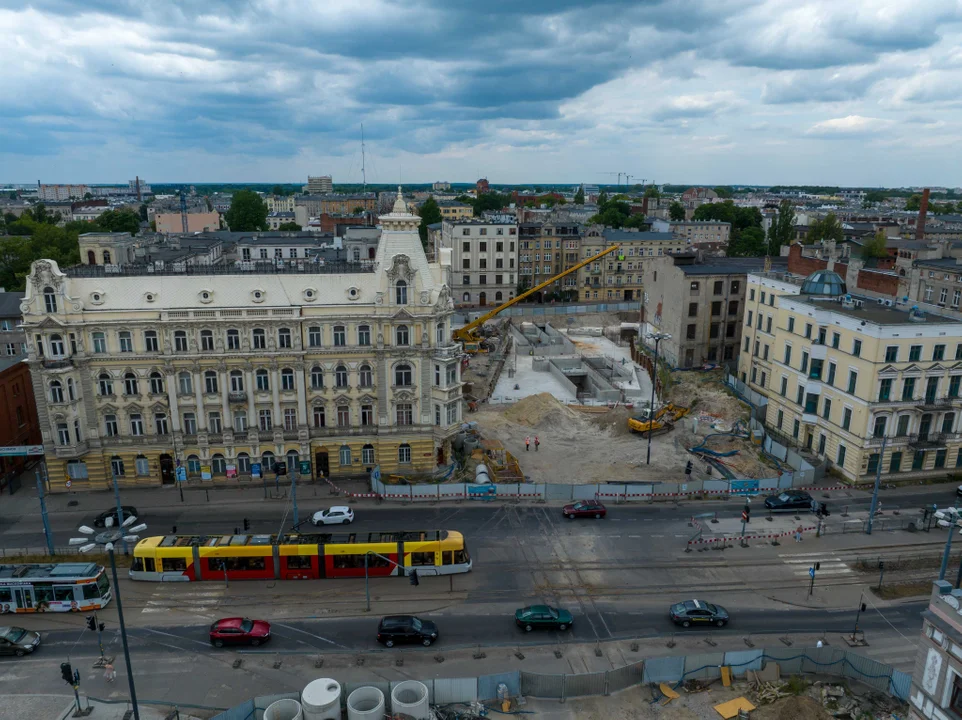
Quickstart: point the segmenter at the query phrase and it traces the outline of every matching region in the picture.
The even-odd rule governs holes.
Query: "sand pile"
[[[759,708],[751,713],[752,720],[831,720],[832,716],[820,703],[808,696],[782,698],[771,704]]]
[[[512,405],[503,413],[505,418],[514,423],[535,428],[543,428],[566,429],[578,424],[581,420],[577,412],[568,408],[549,393],[541,393],[529,396]]]
[[[695,415],[700,410],[724,419],[730,424],[739,419],[747,420],[749,415],[748,407],[736,398],[722,383],[723,376],[720,370],[711,372],[677,372],[673,374],[673,384],[669,392],[669,400],[675,404],[691,408]]]

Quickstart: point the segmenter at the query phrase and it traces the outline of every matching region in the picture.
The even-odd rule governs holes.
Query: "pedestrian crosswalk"
[[[167,614],[173,612],[187,613],[201,618],[211,619],[215,616],[213,612],[223,600],[226,592],[225,588],[212,588],[208,586],[202,589],[184,592],[171,592],[172,586],[166,585],[153,593],[141,610],[142,614]],[[186,584],[177,583],[177,589],[183,588]]]
[[[779,554],[781,561],[793,569],[792,575],[799,577],[809,577],[811,568],[818,566],[815,576],[839,576],[848,575],[854,572],[843,559],[831,553],[821,552],[817,553],[803,553]]]

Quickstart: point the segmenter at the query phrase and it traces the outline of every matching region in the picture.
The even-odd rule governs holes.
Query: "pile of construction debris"
[[[855,694],[846,686],[817,681],[809,685],[803,678],[796,676],[787,681],[780,680],[777,663],[768,663],[762,672],[749,671],[746,675],[750,688],[749,695],[757,707],[762,709],[752,715],[753,720],[779,720],[790,718],[794,720],[827,720],[834,718],[857,720],[867,716],[881,720],[903,716],[901,702],[881,693],[870,692],[860,696]]]

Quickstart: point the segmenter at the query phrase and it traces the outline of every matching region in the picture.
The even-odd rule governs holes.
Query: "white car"
[[[350,507],[344,506],[335,506],[326,510],[322,510],[315,513],[311,519],[312,524],[316,526],[320,525],[335,524],[350,524],[354,519],[354,512]]]

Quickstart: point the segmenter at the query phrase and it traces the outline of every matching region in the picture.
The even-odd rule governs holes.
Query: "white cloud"
[[[875,131],[887,126],[887,122],[878,118],[866,117],[858,115],[848,115],[848,116],[821,121],[812,126],[808,132],[815,135],[848,134],[858,134]]]

